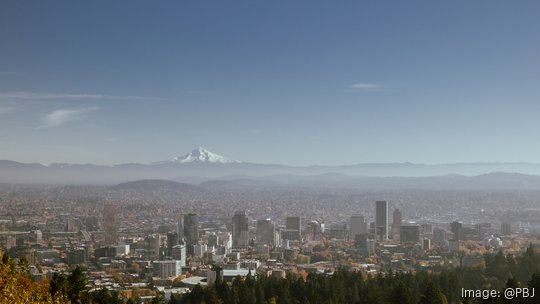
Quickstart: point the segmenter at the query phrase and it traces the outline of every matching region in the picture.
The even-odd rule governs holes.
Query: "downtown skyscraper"
[[[388,240],[388,201],[376,201],[375,212],[375,239],[379,241],[384,241]]]
[[[245,211],[236,211],[232,219],[232,234],[233,248],[245,248],[248,246],[249,236],[249,231],[248,218]]]
[[[197,244],[199,238],[198,231],[199,222],[198,215],[193,213],[189,213],[184,215],[184,235],[186,242],[186,247],[188,254],[193,254],[193,245]]]

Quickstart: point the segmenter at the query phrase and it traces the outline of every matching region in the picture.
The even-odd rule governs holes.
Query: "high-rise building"
[[[218,240],[219,240],[218,236],[214,233],[213,233],[208,236],[208,246],[212,246],[215,247],[219,244]]]
[[[203,257],[203,255],[207,252],[208,248],[207,244],[195,244],[197,245],[193,245],[193,251],[194,251],[193,255],[199,257]]]
[[[77,248],[70,250],[67,254],[67,263],[69,266],[78,265],[86,263],[86,252],[85,248]]]
[[[282,239],[297,240],[301,240],[301,218],[298,216],[293,216],[291,217],[286,217],[286,227],[282,232]],[[283,231],[285,231],[285,233],[286,237],[283,237]]]
[[[364,255],[370,255],[374,253],[375,249],[375,242],[373,239],[369,239],[367,234],[357,234],[356,236],[355,234],[355,238],[354,242],[359,254]]]
[[[462,240],[462,233],[463,225],[461,222],[455,221],[450,224],[451,230],[454,234],[454,239],[458,241]]]
[[[232,222],[232,232],[233,248],[246,248],[248,245],[249,237],[249,233],[248,218],[245,211],[236,211],[233,217]]]
[[[400,228],[402,225],[402,211],[401,213],[400,209],[396,209],[393,214],[393,219],[391,233],[390,233],[392,238],[396,237],[395,236],[400,234]]]
[[[339,224],[335,223],[337,224],[332,224],[329,229],[329,235],[330,239],[339,239],[346,240],[348,236],[348,232],[346,223],[341,223]]]
[[[438,246],[446,246],[448,245],[447,240],[447,234],[446,230],[436,227],[433,231],[433,235],[434,243]]]
[[[298,231],[299,230],[291,229],[281,229],[280,232],[280,237],[282,240],[299,241],[300,239],[300,235]]]
[[[103,224],[105,232],[105,244],[110,245],[115,244],[117,240],[117,232],[116,219],[117,209],[116,205],[112,204],[105,204],[103,214]]]
[[[208,286],[210,286],[214,284],[219,280],[221,282],[223,282],[223,268],[222,268],[218,266],[215,266],[211,269],[207,270],[207,282]]]
[[[312,221],[308,223],[306,233],[306,241],[310,242],[311,241],[322,241],[323,239],[323,233],[321,225],[318,221]]]
[[[301,221],[300,217],[296,216],[292,217],[286,217],[286,229],[296,230],[300,230],[301,228]]]
[[[512,234],[511,225],[511,224],[507,222],[503,222],[501,225],[501,233],[503,236],[507,236]]]
[[[179,244],[180,244],[180,238],[178,233],[176,232],[171,231],[167,233],[167,256],[172,256],[172,251],[173,247]]]
[[[153,269],[153,276],[158,277],[162,279],[166,279],[176,277],[180,275],[181,273],[181,262],[176,260],[165,260],[163,261],[153,261],[152,265]]]
[[[153,235],[148,235],[145,239],[145,249],[146,255],[149,259],[154,260],[155,260],[159,259],[160,247],[160,236],[157,234],[151,234]]]
[[[172,251],[171,257],[175,260],[180,261],[180,266],[182,267],[186,266],[186,249],[185,245],[181,244],[173,246]]]
[[[375,234],[376,240],[381,241],[386,241],[388,238],[388,201],[376,201],[375,224]]]
[[[407,225],[405,226],[401,226],[400,229],[400,242],[403,243],[418,243],[420,240],[420,227],[417,225]]]
[[[367,234],[368,232],[368,228],[367,223],[364,216],[362,215],[354,215],[350,217],[349,226],[349,239],[354,240],[355,240],[355,235],[360,234]]]
[[[261,220],[257,220],[257,236],[258,244],[264,244],[275,245],[275,223],[270,219],[259,219]]]
[[[178,234],[180,238],[180,239],[184,238],[184,215],[180,215],[178,218],[177,222],[177,226],[176,231]]]
[[[420,224],[421,234],[431,234],[433,233],[433,229],[432,225],[428,223]]]
[[[199,239],[199,235],[198,230],[199,222],[198,215],[193,213],[189,213],[184,215],[184,237],[186,241],[186,246],[188,254],[193,254],[193,245],[196,245]]]

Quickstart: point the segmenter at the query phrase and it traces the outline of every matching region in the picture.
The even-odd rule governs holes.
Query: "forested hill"
[[[507,287],[531,287],[540,293],[540,255],[529,248],[521,257],[505,256],[501,253],[491,256],[485,255],[486,268],[460,268],[448,269],[435,273],[431,272],[403,273],[388,272],[384,275],[369,277],[363,274],[340,270],[332,275],[318,274],[311,274],[304,278],[297,276],[289,276],[285,279],[263,277],[257,278],[249,276],[244,279],[236,278],[231,285],[223,282],[218,282],[212,286],[205,288],[197,286],[190,293],[183,296],[175,296],[168,302],[172,304],[181,303],[229,303],[256,304],[271,303],[286,304],[293,303],[312,304],[316,303],[403,304],[476,303],[540,303],[540,295],[533,298],[517,298],[510,301],[503,299],[461,299],[462,288],[476,290],[491,289],[502,291]]]

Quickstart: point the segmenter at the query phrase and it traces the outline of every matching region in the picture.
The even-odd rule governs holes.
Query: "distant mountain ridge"
[[[199,187],[192,185],[169,180],[139,180],[133,181],[126,182],[110,187],[111,190],[125,190],[148,191],[169,191],[192,192],[201,192],[204,190]]]
[[[496,172],[474,176],[449,175],[422,177],[352,177],[343,175],[333,179],[328,179],[326,175],[308,176],[269,176],[263,177],[235,176],[225,177],[221,179],[206,181],[199,184],[199,186],[206,189],[231,190],[244,190],[258,188],[290,187],[331,188],[353,189],[370,191],[389,190],[405,190],[409,189],[422,190],[540,190],[540,176],[515,173],[508,173]]]
[[[54,184],[99,184],[110,185],[129,181],[154,179],[163,180],[174,180],[196,184],[205,181],[227,178],[233,176],[244,176],[251,180],[267,177],[274,177],[274,181],[285,181],[296,176],[303,176],[302,183],[346,183],[351,179],[360,179],[364,177],[380,178],[397,177],[411,177],[415,178],[452,175],[475,176],[496,172],[515,173],[530,175],[540,175],[540,164],[522,163],[473,163],[439,164],[430,165],[407,163],[372,163],[336,166],[309,166],[299,167],[274,164],[260,164],[244,162],[227,158],[199,147],[187,154],[164,161],[147,164],[133,163],[108,166],[89,164],[80,164],[58,163],[47,166],[37,163],[26,164],[7,160],[0,160],[0,183],[20,183],[27,184],[31,183]]]

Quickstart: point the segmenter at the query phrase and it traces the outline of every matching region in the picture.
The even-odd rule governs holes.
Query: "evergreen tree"
[[[447,302],[446,298],[439,288],[434,282],[430,281],[428,284],[426,289],[421,298],[420,304],[447,304]]]
[[[525,301],[529,304],[538,303],[540,302],[540,295],[537,294],[540,293],[540,271],[536,271],[532,276],[528,283],[528,287],[531,289],[530,291],[534,290],[534,297],[529,298]]]
[[[81,299],[83,296],[82,294],[85,290],[86,282],[86,278],[83,272],[81,267],[77,266],[71,273],[67,278],[69,285],[67,295],[68,293],[68,297],[72,303],[77,303],[82,302]]]
[[[58,273],[54,273],[49,287],[50,293],[51,294],[53,298],[57,298],[58,295],[67,295],[68,293],[69,288],[69,284],[66,276],[62,274]]]
[[[403,283],[404,282],[399,282],[394,288],[392,291],[389,303],[394,304],[413,304],[415,303],[412,296],[410,289],[406,287]]]

